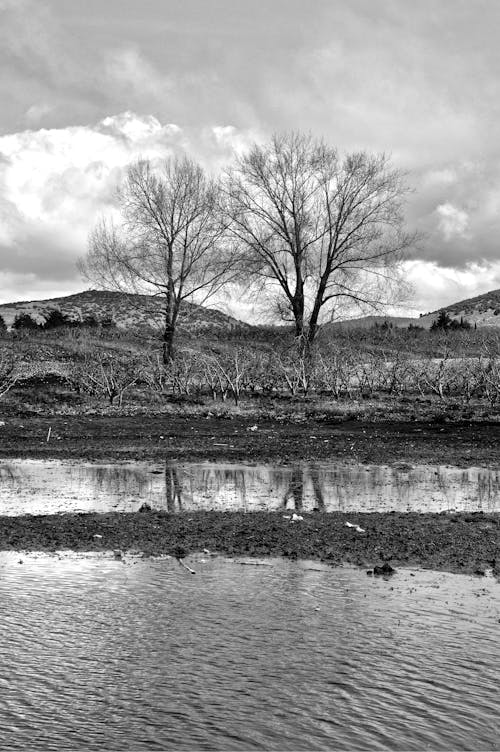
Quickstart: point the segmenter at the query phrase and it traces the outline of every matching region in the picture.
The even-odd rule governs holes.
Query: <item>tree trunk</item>
[[[170,322],[166,321],[164,330],[163,335],[163,345],[162,349],[163,357],[163,364],[166,365],[173,363],[175,353],[174,346],[174,342],[175,328]]]

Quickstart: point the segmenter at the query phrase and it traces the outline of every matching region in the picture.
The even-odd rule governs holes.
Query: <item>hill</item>
[[[43,323],[51,310],[58,310],[74,321],[83,321],[86,317],[93,316],[99,323],[110,319],[119,329],[137,330],[146,328],[158,328],[162,326],[162,300],[156,297],[107,291],[88,290],[73,295],[44,300],[15,302],[0,305],[0,314],[9,328],[19,314],[28,314],[38,323]],[[209,331],[221,333],[239,330],[252,329],[249,325],[217,310],[194,304],[186,303],[179,319],[179,327],[191,333],[197,333]]]
[[[17,315],[26,313],[39,323],[43,323],[51,310],[59,310],[74,321],[81,321],[92,315],[99,323],[111,319],[119,329],[135,331],[147,328],[157,329],[162,327],[162,299],[152,296],[105,291],[88,290],[73,295],[34,301],[23,301],[0,304],[0,314],[9,328]],[[369,329],[375,326],[382,326],[386,323],[394,328],[407,328],[411,325],[429,329],[441,310],[446,310],[451,317],[458,320],[462,318],[478,327],[500,327],[500,288],[472,298],[463,300],[417,317],[408,317],[373,315],[324,324],[322,328],[324,332],[333,332],[337,329]],[[283,327],[265,327],[253,326],[218,310],[186,302],[179,320],[179,331],[194,334],[211,332],[217,335],[236,332],[255,337],[258,332],[269,335],[283,331]]]
[[[382,326],[386,323],[396,328],[406,328],[411,324],[420,326],[424,326],[419,318],[376,315],[369,315],[367,316],[344,320],[323,325],[323,329],[331,329],[340,328],[344,330],[355,329],[369,329],[375,326]],[[430,324],[426,328],[430,328]]]
[[[347,329],[369,329],[376,325],[381,326],[386,323],[395,328],[407,328],[411,325],[429,329],[438,316],[441,310],[445,310],[454,319],[467,321],[472,325],[479,327],[500,327],[500,289],[468,299],[457,302],[417,317],[402,317],[387,315],[372,315],[325,324],[325,328],[334,330],[336,328]]]
[[[452,318],[458,318],[462,317],[472,324],[477,324],[478,327],[500,327],[500,288],[469,299],[463,300],[445,307],[444,308]],[[424,318],[437,315],[438,311],[431,314],[427,314]]]

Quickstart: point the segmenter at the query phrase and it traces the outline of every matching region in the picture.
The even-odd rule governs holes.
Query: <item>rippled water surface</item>
[[[3,646],[0,679],[0,749],[5,750],[279,750],[382,749],[499,750],[500,585],[490,578],[475,578],[441,573],[401,571],[390,580],[375,579],[356,569],[328,569],[317,564],[268,560],[260,562],[191,558],[194,577],[170,558],[155,560],[69,555],[53,556],[0,554],[0,626]]]
[[[71,511],[135,511],[145,502],[156,508],[172,511],[202,509],[255,510],[283,508],[358,511],[500,511],[500,471],[475,467],[464,469],[454,467],[400,464],[392,466],[303,463],[292,466],[259,466],[217,463],[168,463],[161,465],[134,463],[101,464],[68,461],[13,460],[0,462],[0,514],[38,514]]]

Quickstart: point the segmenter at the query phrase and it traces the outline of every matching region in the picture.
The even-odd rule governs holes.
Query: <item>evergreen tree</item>
[[[71,326],[73,325],[73,321],[68,316],[58,309],[53,309],[49,311],[49,312],[43,325],[43,329],[48,330],[60,327]]]
[[[431,326],[431,330],[442,330],[447,331],[450,327],[452,323],[452,319],[446,310],[442,309],[439,313],[438,317]]]
[[[27,313],[19,313],[15,318],[12,327],[15,330],[37,330],[41,328],[39,324]]]

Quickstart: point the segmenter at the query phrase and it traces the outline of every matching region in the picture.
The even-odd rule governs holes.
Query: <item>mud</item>
[[[397,570],[397,566],[415,566],[455,572],[483,574],[491,569],[498,578],[500,574],[500,514],[475,513],[471,514],[361,513],[346,515],[342,513],[311,513],[301,515],[302,519],[293,522],[281,513],[269,512],[203,512],[172,514],[145,509],[136,513],[87,514],[11,517],[0,517],[0,550],[54,551],[68,548],[78,551],[134,551],[150,555],[204,552],[234,556],[241,555],[253,557],[272,556],[319,560],[334,565],[348,563],[373,569],[386,563]]]
[[[127,514],[72,514],[0,518],[0,550],[139,550],[146,555],[174,553],[176,545],[190,552],[207,550],[214,553],[251,556],[269,555],[323,560],[333,565],[351,563],[372,569],[387,562],[395,568],[404,565],[481,574],[491,569],[499,576],[500,548],[500,515],[479,513],[444,514],[390,513],[304,513],[304,519],[293,524],[278,512],[186,512],[173,514],[147,511]],[[106,461],[121,460],[238,461],[248,463],[287,463],[300,460],[386,464],[394,463],[445,464],[461,467],[499,467],[500,423],[346,422],[311,420],[296,422],[286,421],[206,418],[186,416],[49,416],[5,417],[0,429],[0,457],[69,458]],[[345,525],[347,521],[364,529],[363,533]]]
[[[388,464],[395,462],[445,464],[466,467],[474,466],[499,467],[500,423],[456,422],[452,423],[404,422],[321,421],[312,419],[299,422],[265,420],[257,421],[236,417],[223,419],[181,416],[136,416],[116,415],[76,417],[48,416],[5,417],[0,429],[0,457],[67,458],[106,460],[176,459],[186,461],[198,460],[285,463],[301,460],[315,460]]]

